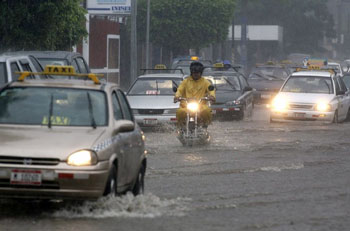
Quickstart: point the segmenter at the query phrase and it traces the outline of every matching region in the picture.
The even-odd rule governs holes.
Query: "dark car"
[[[271,65],[259,65],[254,68],[251,72],[248,78],[248,82],[251,87],[255,89],[254,94],[254,102],[259,103],[268,103],[279,90],[282,85],[287,77],[291,74],[290,70],[284,65]]]
[[[343,77],[342,77],[345,84],[348,89],[350,89],[350,73],[344,73]]]
[[[215,88],[216,92],[216,102],[211,105],[213,116],[214,119],[225,120],[235,119],[239,120],[244,118],[245,114],[249,115],[252,113],[253,105],[253,89],[249,85],[245,77],[241,73],[230,71],[216,71],[212,72],[205,72],[204,77],[210,81],[211,81]]]
[[[68,65],[73,66],[76,72],[79,73],[90,73],[90,69],[86,61],[83,56],[79,53],[78,52],[62,51],[19,51],[15,52],[11,52],[6,54],[16,54],[31,55],[38,59],[42,66],[44,67],[47,65]]]

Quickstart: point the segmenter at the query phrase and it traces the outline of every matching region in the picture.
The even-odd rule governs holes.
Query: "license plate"
[[[269,94],[262,94],[261,97],[263,99],[270,99],[271,97],[271,95]]]
[[[295,113],[295,117],[298,118],[304,118],[305,117],[305,113]]]
[[[37,170],[22,170],[14,169],[16,170],[12,170],[11,175],[10,183],[12,184],[21,185],[33,185],[40,186],[42,181],[42,176],[41,171]]]
[[[159,122],[155,119],[144,119],[143,123],[145,124],[143,125],[155,125]]]

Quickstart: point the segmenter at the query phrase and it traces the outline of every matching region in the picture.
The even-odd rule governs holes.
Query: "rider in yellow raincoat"
[[[174,102],[178,101],[180,97],[185,98],[194,98],[198,100],[205,96],[209,97],[210,101],[215,101],[215,91],[209,91],[208,87],[212,84],[206,79],[202,78],[202,74],[204,67],[200,62],[192,62],[190,66],[191,75],[182,82],[178,88],[174,98]],[[212,118],[211,109],[207,105],[205,101],[203,101],[200,107],[199,120],[205,128],[211,123]],[[179,127],[183,127],[185,125],[187,113],[186,103],[182,101],[179,108],[176,113],[177,123]]]

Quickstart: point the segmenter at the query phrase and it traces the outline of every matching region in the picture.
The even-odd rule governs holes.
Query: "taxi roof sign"
[[[100,82],[97,76],[103,76],[103,74],[99,74],[89,73],[80,74],[76,73],[74,67],[72,66],[51,65],[46,65],[48,66],[45,66],[44,72],[30,72],[26,71],[22,72],[15,72],[20,74],[20,76],[17,81],[24,81],[26,77],[33,75],[49,75],[66,76],[85,77],[87,77],[92,80],[95,84],[100,84]]]
[[[212,67],[219,68],[224,68],[224,64],[222,63],[216,63],[212,65],[214,66]]]
[[[162,64],[157,64],[156,66],[155,64],[155,69],[167,69],[166,65]]]
[[[191,60],[198,61],[199,59],[199,57],[197,56],[193,56],[192,55]]]

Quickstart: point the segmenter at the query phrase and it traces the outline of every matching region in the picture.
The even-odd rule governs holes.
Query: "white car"
[[[322,70],[307,70],[293,73],[285,82],[282,86],[279,92],[273,100],[270,106],[270,122],[281,120],[287,121],[290,120],[305,120],[316,121],[341,122],[345,120],[349,117],[349,110],[350,100],[349,91],[346,86],[341,77],[337,75],[332,71]]]
[[[183,79],[185,77],[181,74],[170,73],[156,73],[154,74],[148,74],[139,76],[127,92],[127,97],[134,114],[136,121],[140,126],[145,127],[161,126],[167,124],[176,124],[176,111],[179,107],[179,103],[174,103],[173,100],[174,96],[173,87],[178,87]]]

